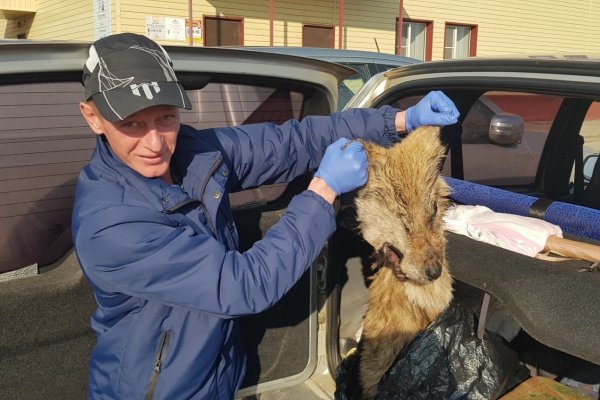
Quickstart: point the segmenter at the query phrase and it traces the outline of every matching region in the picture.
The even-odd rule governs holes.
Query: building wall
[[[0,0],[0,38],[8,38],[12,39],[20,37],[18,35],[26,34],[29,28],[30,22],[31,19],[25,16],[31,16],[35,9],[35,0]]]
[[[188,18],[188,2],[184,0],[147,0],[143,1],[135,0],[116,0],[112,3],[118,3],[117,9],[113,8],[113,18],[118,19],[113,33],[122,32],[130,32],[142,34],[146,34],[146,17]],[[185,40],[179,42],[160,40],[161,44],[179,44],[183,45],[187,44]],[[201,2],[205,4],[208,2],[203,0]]]
[[[275,0],[274,19],[274,45],[301,46],[302,42],[302,23],[332,25],[337,19],[337,11],[331,1],[323,0]],[[192,14],[195,21],[202,21],[203,16],[213,16],[237,18],[243,18],[244,34],[244,44],[250,46],[269,46],[269,2],[264,0],[230,0],[216,1],[194,0],[192,8]],[[174,0],[166,1],[152,0],[141,2],[133,0],[120,0],[121,8],[120,21],[122,31],[145,33],[145,16],[155,17],[189,18],[188,1]],[[160,40],[164,44],[187,44],[187,41],[180,41]]]
[[[334,46],[337,47],[337,9],[332,1],[306,0],[294,0],[283,2],[277,5],[277,0],[275,0],[274,19],[274,45],[279,46],[302,46],[302,28],[304,24],[315,25],[330,26],[334,27]],[[262,23],[266,24],[267,40],[265,44],[269,44],[268,30],[269,28],[268,11],[267,13],[267,20]]]
[[[502,2],[495,0],[403,0],[403,18],[433,21],[433,59],[443,58],[444,30],[446,23],[472,24],[478,26],[477,56],[525,53],[534,54],[588,54],[600,51],[600,0],[506,0]],[[34,16],[10,20],[0,19],[0,37],[15,37],[25,29],[30,39],[60,39],[95,40],[93,0],[36,0],[36,12]],[[344,0],[343,48],[394,53],[396,37],[396,18],[399,13],[399,0]],[[338,48],[338,20],[339,0],[274,0],[274,45],[301,46],[303,24],[312,24],[334,26],[334,46]],[[204,16],[243,17],[244,45],[269,46],[269,0],[193,0],[193,19],[200,22]],[[112,33],[127,31],[146,34],[146,17],[189,18],[188,0],[111,0]],[[181,40],[158,40],[166,44],[188,45],[189,39]],[[194,44],[202,45],[201,37]]]
[[[399,2],[396,0],[381,0],[376,3],[362,0],[344,0],[343,21],[344,26],[343,38],[344,48],[356,50],[377,51],[393,54],[395,52],[396,34],[396,19],[399,15]],[[337,25],[338,11],[339,5],[337,0],[335,3],[336,26]],[[336,39],[336,47],[338,43]]]
[[[18,38],[20,34],[21,34],[25,31],[24,27],[27,23],[27,19],[19,18],[21,19],[15,20],[14,19],[8,20],[0,21],[0,31],[4,31],[4,38],[14,39]]]
[[[448,22],[478,25],[478,34],[477,55],[500,55],[524,53],[533,54],[555,54],[559,53],[582,54],[600,51],[600,0],[594,0],[507,0],[503,1],[491,0],[464,1],[458,0],[429,0],[425,2],[417,0],[404,0],[404,18],[433,20],[433,59],[443,58],[444,25]]]
[[[94,35],[93,16],[93,1],[71,0],[36,0],[36,12],[27,37],[31,39],[56,40],[86,40],[93,39]]]

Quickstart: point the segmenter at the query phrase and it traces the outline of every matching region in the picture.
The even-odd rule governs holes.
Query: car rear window
[[[77,175],[90,158],[95,144],[95,136],[83,120],[77,104],[83,99],[81,83],[64,82],[14,85],[0,85],[0,227],[0,279],[8,279],[6,272],[26,268],[36,270],[56,261],[72,248],[70,225],[73,200]],[[200,128],[235,125],[269,121],[280,123],[292,118],[301,118],[304,95],[289,90],[247,85],[210,84],[203,89],[188,92],[193,104],[193,110],[182,112],[182,122]]]
[[[220,84],[212,83],[199,90],[187,91],[193,106],[192,110],[182,110],[182,123],[188,124],[200,129],[223,126],[229,126],[269,121],[276,123],[282,123],[291,118],[301,118],[304,96],[300,93],[284,89],[278,89],[266,87],[234,84]]]
[[[82,96],[81,84],[76,83],[44,83],[0,86],[0,227],[0,273],[35,264],[42,265],[50,263],[62,256],[71,247],[70,230],[71,213],[76,177],[79,171],[89,159],[94,145],[94,138],[79,112],[78,104]]]

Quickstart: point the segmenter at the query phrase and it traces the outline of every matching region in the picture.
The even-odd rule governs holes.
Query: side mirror
[[[488,136],[491,142],[500,145],[513,145],[518,143],[522,140],[524,133],[524,123],[522,117],[516,114],[504,113],[498,113],[491,118]]]
[[[584,160],[583,166],[583,170],[584,180],[588,182],[591,180],[595,166],[599,156],[598,154],[588,155]]]

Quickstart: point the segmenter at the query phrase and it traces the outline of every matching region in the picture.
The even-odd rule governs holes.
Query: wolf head
[[[445,241],[442,218],[447,207],[449,188],[441,177],[439,171],[444,152],[439,136],[439,128],[428,126],[416,129],[401,142],[388,149],[371,143],[363,143],[369,162],[369,176],[367,184],[359,191],[356,201],[359,229],[364,239],[375,248],[375,266],[391,268],[398,280],[424,285],[438,279],[447,269],[445,254]]]

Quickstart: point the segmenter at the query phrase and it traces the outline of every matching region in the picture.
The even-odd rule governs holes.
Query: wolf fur
[[[392,364],[401,349],[423,330],[443,311],[447,308],[452,298],[452,281],[445,255],[445,239],[442,220],[448,201],[449,188],[440,176],[439,168],[444,152],[439,136],[439,128],[428,126],[416,129],[401,142],[388,149],[371,143],[363,143],[369,162],[369,176],[367,184],[360,190],[355,201],[360,234],[376,250],[372,267],[375,272],[369,287],[368,306],[363,319],[363,329],[358,355],[359,363],[358,367],[363,398],[369,399],[375,396],[379,381]]]

